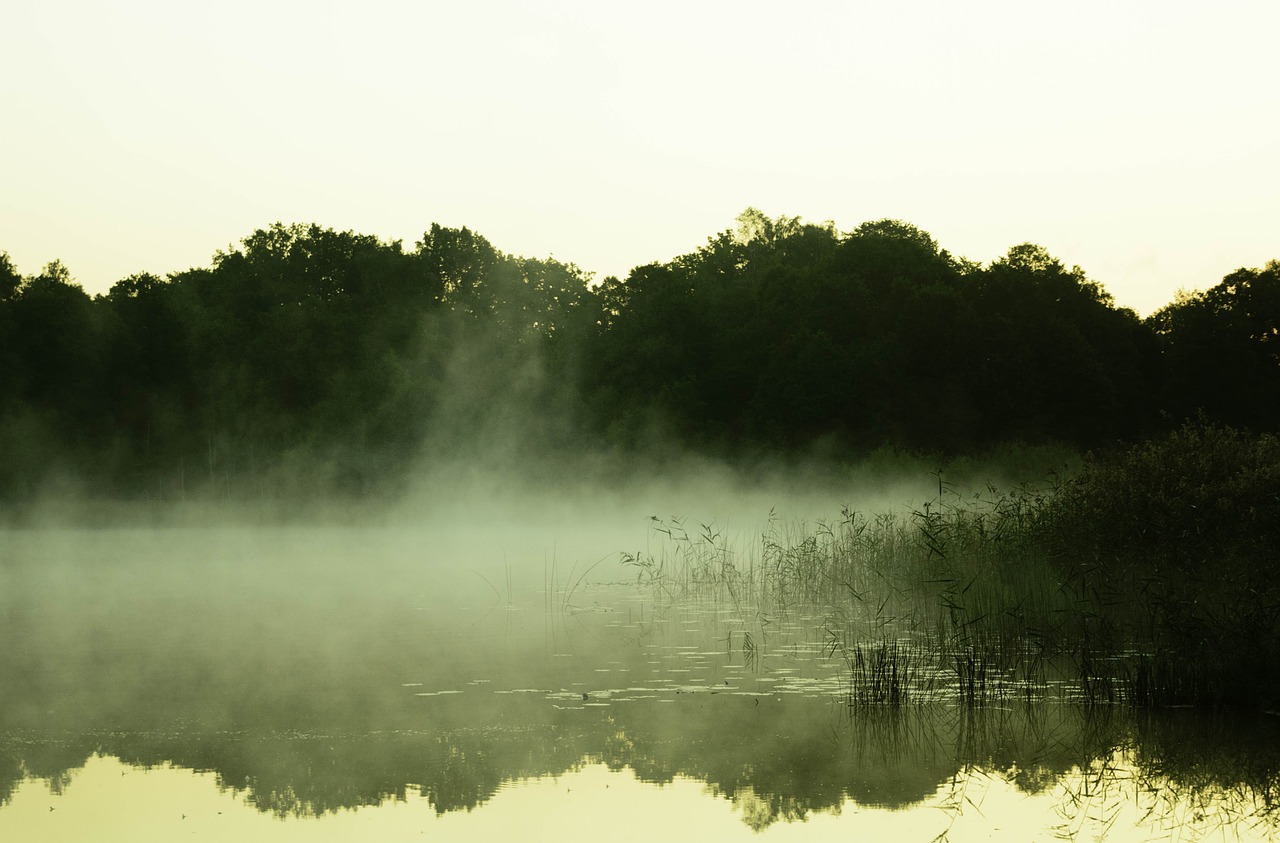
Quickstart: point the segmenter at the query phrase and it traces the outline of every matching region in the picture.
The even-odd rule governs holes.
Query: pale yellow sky
[[[102,292],[124,275],[209,265],[212,253],[273,222],[309,222],[412,242],[432,223],[473,227],[506,252],[570,260],[601,277],[696,249],[747,206],[850,228],[866,220],[893,216],[923,227],[953,253],[988,262],[1019,242],[1033,241],[1102,282],[1121,304],[1148,313],[1171,300],[1178,287],[1205,288],[1233,269],[1280,258],[1280,87],[1274,49],[1280,3],[1080,2],[1048,6],[1023,2],[654,2],[626,7],[583,0],[432,2],[227,0],[216,5],[146,0],[8,0],[0,29],[0,244],[26,274],[59,257],[89,292]]]

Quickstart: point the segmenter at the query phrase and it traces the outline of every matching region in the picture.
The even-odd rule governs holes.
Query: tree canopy
[[[955,456],[1011,442],[1053,442],[1085,449],[1125,441],[1201,416],[1265,432],[1280,424],[1280,262],[1238,271],[1204,292],[1182,296],[1145,321],[1115,303],[1102,285],[1033,244],[1018,244],[987,265],[952,256],[919,227],[895,219],[866,222],[850,231],[750,209],[695,251],[597,282],[571,262],[506,255],[475,231],[432,225],[413,246],[313,224],[271,224],[214,256],[209,267],[120,279],[106,294],[90,298],[59,261],[27,277],[0,251],[0,497],[20,500],[56,475],[73,475],[105,493],[173,497],[195,488],[302,486],[357,491],[397,482],[413,461],[476,447],[477,437],[530,436],[529,450],[677,446],[729,457],[823,449],[851,457],[884,447]]]

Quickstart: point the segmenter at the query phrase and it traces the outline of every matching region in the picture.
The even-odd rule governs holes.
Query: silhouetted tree
[[[1114,307],[1112,297],[1077,268],[1069,270],[1039,246],[1022,243],[976,276],[974,311],[981,321],[973,338],[972,357],[979,368],[982,397],[1002,438],[1038,439],[1046,435],[1087,447],[1140,432],[1150,421],[1156,348],[1134,312]]]
[[[1212,419],[1261,431],[1280,430],[1280,261],[1271,261],[1262,269],[1239,269],[1205,292],[1183,295],[1147,320],[1160,339],[1165,365],[1164,406],[1178,418],[1188,418],[1202,412]]]
[[[0,251],[0,301],[12,299],[15,295],[22,282],[22,278],[7,252]]]

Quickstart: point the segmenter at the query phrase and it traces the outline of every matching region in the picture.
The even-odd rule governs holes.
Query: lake
[[[1280,839],[1280,718],[1080,705],[1065,686],[1031,699],[1006,698],[968,706],[942,693],[900,707],[853,704],[849,662],[831,647],[830,619],[817,610],[694,594],[673,595],[643,583],[618,554],[648,547],[654,524],[645,515],[594,513],[579,525],[564,511],[553,517],[495,519],[481,524],[447,519],[411,526],[172,527],[151,529],[9,529],[0,541],[0,839],[91,840],[494,840],[798,839],[1029,840]]]

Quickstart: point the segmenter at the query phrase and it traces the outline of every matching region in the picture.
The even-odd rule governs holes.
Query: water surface
[[[1280,732],[1273,717],[1232,718],[1173,712],[1136,716],[1121,708],[1085,708],[1060,699],[970,707],[938,700],[897,710],[849,705],[847,665],[827,653],[825,619],[818,612],[767,610],[727,600],[674,600],[639,585],[613,552],[647,541],[641,520],[625,530],[584,531],[570,544],[557,531],[353,528],[8,531],[0,554],[0,839],[172,840],[176,835],[245,840],[412,839],[443,833],[450,839],[611,839],[781,837],[814,840],[895,834],[902,839],[1191,839],[1206,835],[1276,840]]]

